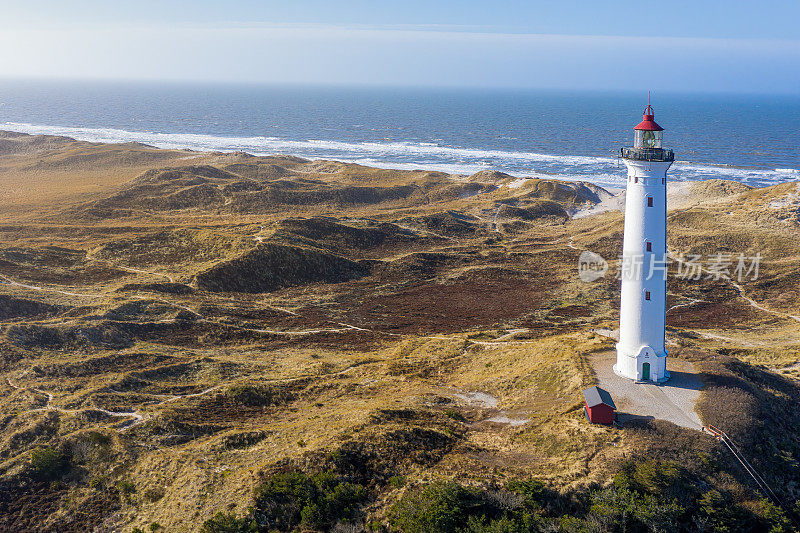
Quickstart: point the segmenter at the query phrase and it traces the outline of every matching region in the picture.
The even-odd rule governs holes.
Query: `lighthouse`
[[[674,160],[674,152],[662,147],[663,128],[655,122],[653,109],[648,102],[641,122],[634,129],[634,146],[621,148],[621,157],[627,168],[626,200],[625,205],[620,314],[620,333],[614,370],[619,375],[636,381],[660,383],[670,379],[666,365],[667,353],[665,345],[666,301],[666,193],[667,172]]]

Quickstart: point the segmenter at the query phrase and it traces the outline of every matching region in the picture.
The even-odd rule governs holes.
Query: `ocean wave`
[[[619,186],[625,184],[625,169],[618,159],[611,157],[543,154],[535,152],[453,147],[430,142],[353,142],[319,139],[294,140],[269,136],[229,136],[188,133],[168,133],[107,128],[72,127],[6,122],[0,128],[24,133],[68,136],[80,140],[111,143],[138,142],[163,148],[229,152],[244,151],[257,155],[290,154],[313,159],[331,159],[373,166],[400,169],[433,170],[457,174],[471,174],[481,170],[496,169],[514,176],[550,177],[574,181],[588,181],[606,186]],[[800,170],[790,168],[762,169],[677,161],[670,172],[670,178],[679,181],[693,181],[715,178],[726,179],[762,186],[795,179]]]
[[[356,158],[350,159],[342,158],[341,161],[373,167],[377,167],[397,170],[418,171],[434,171],[457,175],[470,175],[493,168],[485,163],[427,163],[423,164],[395,162],[370,158]],[[564,172],[556,174],[537,172],[519,172],[512,169],[507,170],[499,169],[513,177],[519,178],[524,177],[534,177],[544,179],[557,179],[565,181],[585,181],[606,187],[615,187],[624,186],[626,180],[624,175],[601,172],[595,172],[591,174],[571,173]]]
[[[612,161],[611,158],[587,156],[555,155],[537,153],[448,147],[430,143],[378,142],[350,142],[318,139],[292,140],[266,136],[234,137],[187,133],[169,133],[134,131],[110,128],[94,128],[39,125],[23,123],[5,122],[3,128],[24,133],[67,136],[92,142],[139,142],[165,148],[186,148],[207,151],[224,150],[261,152],[279,150],[304,150],[308,149],[357,153],[406,155],[432,155],[454,158],[519,160],[524,161],[551,161],[578,165]]]
[[[749,179],[765,179],[776,178],[782,174],[787,174],[779,169],[762,169],[742,167],[735,167],[724,165],[698,164],[680,163],[676,162],[673,167],[673,171],[677,170],[683,173],[692,174],[698,177],[706,176],[706,179],[711,178],[719,178],[725,175],[729,179],[739,181]]]

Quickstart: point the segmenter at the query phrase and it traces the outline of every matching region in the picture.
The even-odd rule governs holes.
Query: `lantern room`
[[[649,103],[644,112],[642,121],[634,128],[635,134],[634,148],[645,149],[662,148],[663,128],[658,125],[654,120],[654,111]]]
[[[621,157],[628,160],[656,162],[667,162],[671,163],[674,159],[674,154],[672,150],[663,148],[662,144],[663,136],[663,128],[656,123],[654,119],[654,111],[648,100],[648,104],[643,113],[643,120],[635,126],[635,141],[633,147],[625,147],[621,148]]]

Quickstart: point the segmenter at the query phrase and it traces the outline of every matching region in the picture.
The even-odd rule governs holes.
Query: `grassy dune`
[[[421,503],[446,501],[474,531],[516,531],[520,523],[577,532],[594,524],[611,532],[619,523],[597,501],[634,494],[671,510],[677,529],[691,530],[693,521],[782,530],[798,496],[800,442],[790,407],[800,395],[800,343],[796,183],[760,189],[719,181],[695,184],[677,193],[669,218],[670,249],[684,253],[763,254],[758,280],[669,279],[668,339],[672,355],[694,361],[707,383],[697,412],[755,452],[752,458],[784,500],[784,513],[766,504],[737,466],[712,438],[657,420],[619,429],[591,426],[584,419],[580,390],[596,382],[586,354],[613,349],[613,342],[593,330],[616,327],[619,290],[613,275],[585,284],[575,275],[578,256],[585,248],[610,259],[612,275],[621,249],[623,214],[613,211],[574,220],[569,214],[597,204],[610,193],[592,185],[533,179],[522,182],[496,171],[463,176],[423,171],[397,171],[291,157],[161,150],[137,144],[105,145],[0,132],[0,445],[0,529],[65,531],[108,530],[198,531],[208,520],[206,531],[248,530],[251,509],[290,508],[280,528],[330,529],[336,527],[438,531]],[[680,498],[681,512],[660,497],[681,488],[702,506]],[[633,508],[630,528],[655,526],[638,510]]]

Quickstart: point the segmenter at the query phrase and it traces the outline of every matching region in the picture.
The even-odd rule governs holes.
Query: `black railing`
[[[650,161],[669,162],[674,161],[674,153],[672,149],[652,148],[641,148],[625,147],[621,149],[621,157],[628,159],[643,161]]]

